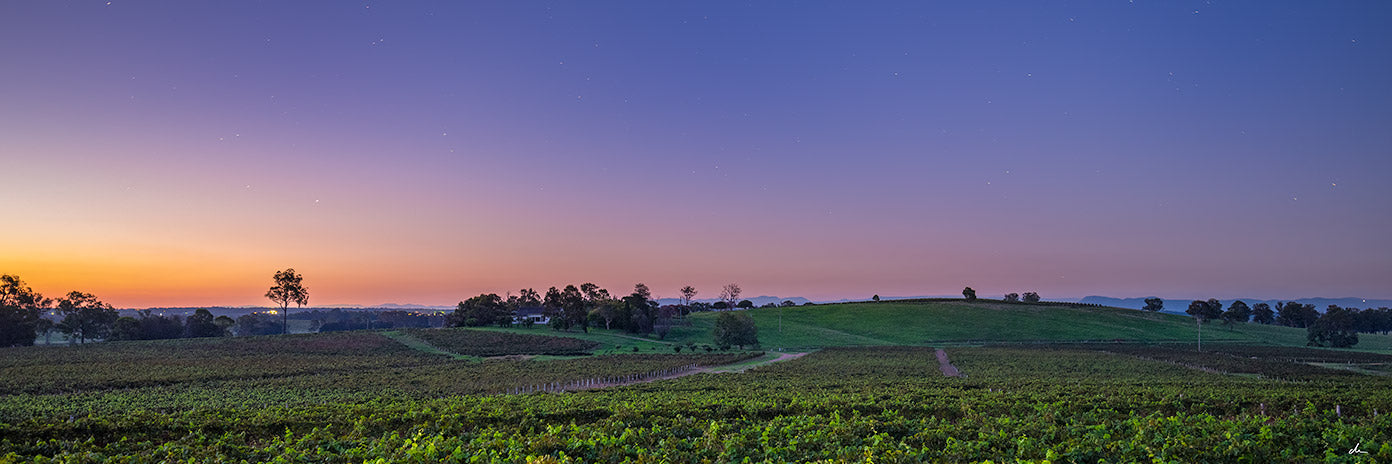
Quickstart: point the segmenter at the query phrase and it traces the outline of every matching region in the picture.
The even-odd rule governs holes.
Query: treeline
[[[289,316],[288,319],[308,321],[311,332],[337,332],[341,331],[437,327],[443,324],[443,316],[400,310],[381,311],[355,310],[346,311],[340,308],[335,308],[330,310],[316,310],[300,312]],[[234,334],[238,336],[282,334],[283,326],[283,319],[270,314],[254,313],[241,316],[235,321]]]
[[[1294,302],[1278,302],[1274,308],[1266,303],[1258,303],[1250,306],[1242,300],[1235,301],[1225,309],[1218,299],[1193,300],[1185,312],[1201,321],[1220,320],[1226,325],[1249,322],[1307,329],[1307,344],[1311,346],[1349,347],[1358,343],[1357,333],[1379,333],[1386,334],[1392,331],[1392,309],[1385,307],[1374,309],[1343,308],[1337,305],[1329,305],[1323,313],[1316,310],[1314,305]],[[1145,310],[1158,311],[1163,308],[1163,301],[1158,298],[1147,298]]]
[[[711,304],[690,301],[698,293],[693,286],[681,288],[682,304],[661,306],[653,299],[650,288],[640,282],[628,296],[615,297],[607,290],[592,283],[578,285],[567,285],[560,289],[551,286],[544,295],[530,288],[521,289],[517,295],[500,296],[494,293],[481,294],[461,302],[447,318],[447,325],[456,327],[491,326],[510,327],[517,323],[530,328],[540,316],[552,330],[567,331],[577,329],[587,332],[591,327],[625,331],[640,335],[653,334],[663,340],[673,327],[688,324],[684,319],[690,312],[754,307],[750,300],[739,300],[740,288],[735,284],[725,285],[718,302]],[[746,314],[725,313],[718,318],[713,334],[716,342],[720,347],[757,345],[757,331],[753,319]],[[781,306],[795,306],[793,301],[785,301]],[[781,305],[770,303],[765,307],[776,307]]]
[[[207,309],[200,309],[187,318],[152,314],[149,310],[138,312],[136,317],[123,317],[109,304],[102,302],[93,294],[75,291],[55,300],[47,298],[36,292],[16,276],[4,275],[0,277],[0,347],[33,345],[38,337],[43,336],[48,344],[54,332],[62,333],[71,341],[82,343],[95,340],[143,340],[224,336],[236,322],[226,316],[214,317]],[[62,318],[56,323],[42,314],[51,311],[57,313]]]
[[[119,317],[113,322],[107,340],[147,340],[185,338],[220,337],[228,335],[235,321],[227,316],[214,317],[208,309],[197,309],[193,315],[183,318],[177,315],[154,315],[149,309],[137,312],[139,317]]]
[[[494,293],[482,294],[460,302],[454,312],[447,316],[447,326],[511,326],[515,324],[530,326],[538,319],[545,320],[548,327],[560,331],[580,330],[587,332],[591,327],[620,330],[636,334],[654,334],[663,339],[677,320],[691,311],[690,305],[677,305],[661,306],[653,299],[650,289],[642,283],[636,284],[631,294],[616,298],[607,290],[592,283],[578,285],[567,285],[560,289],[551,286],[544,295],[531,288],[522,289],[517,295],[500,296]]]
[[[15,275],[0,275],[0,347],[33,345],[40,333],[49,338],[54,331],[63,333],[71,339],[84,343],[89,340],[108,338],[115,323],[119,318],[117,312],[111,305],[101,302],[92,294],[75,291],[55,300],[45,297],[32,289]],[[62,319],[56,323],[42,316],[43,312],[54,311],[61,315]]]

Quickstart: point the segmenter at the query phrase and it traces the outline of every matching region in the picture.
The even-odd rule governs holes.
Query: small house
[[[549,318],[546,314],[545,308],[540,306],[522,307],[517,309],[515,314],[514,323],[521,324],[531,321],[534,324],[545,325],[549,323]]]

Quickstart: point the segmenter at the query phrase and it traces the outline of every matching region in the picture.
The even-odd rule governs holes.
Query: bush
[[[715,342],[724,345],[738,345],[742,348],[746,345],[754,345],[758,343],[757,334],[757,328],[752,317],[746,313],[727,312],[719,315],[716,319],[713,336]]]

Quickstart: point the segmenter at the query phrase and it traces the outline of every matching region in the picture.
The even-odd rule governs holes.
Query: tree
[[[1307,328],[1317,320],[1320,316],[1313,304],[1302,304],[1294,302],[1278,302],[1276,312],[1277,315],[1275,320],[1278,325],[1300,328]]]
[[[725,312],[718,315],[713,332],[714,342],[721,346],[729,346],[736,345],[743,349],[745,345],[754,345],[758,343],[757,336],[757,328],[752,317],[748,313],[736,312]]]
[[[178,315],[167,316],[161,315],[155,315],[148,309],[139,312],[140,316],[140,340],[170,339],[179,338],[184,335],[185,324]]]
[[[1156,297],[1150,297],[1145,299],[1145,305],[1144,310],[1152,312],[1157,312],[1163,309],[1164,302],[1163,299]]]
[[[1354,325],[1357,310],[1342,308],[1336,305],[1330,305],[1324,314],[1309,326],[1307,330],[1307,346],[1326,346],[1340,348],[1350,347],[1358,343],[1358,337]]]
[[[1378,333],[1387,334],[1392,328],[1392,309],[1381,307],[1376,309],[1371,308],[1361,311],[1356,319],[1355,327],[1359,332]]]
[[[128,316],[124,316],[118,318],[113,324],[109,340],[140,340],[143,335],[140,322],[138,319]]]
[[[36,327],[36,334],[45,337],[45,344],[51,344],[51,335],[56,329],[56,325],[52,320],[42,317],[40,317],[37,322]]]
[[[632,333],[643,334],[652,333],[658,316],[656,303],[651,300],[639,289],[635,288],[634,292],[628,296],[622,298],[623,308],[622,312],[628,315],[628,330]]]
[[[977,300],[977,296],[975,290],[968,286],[969,287],[965,287],[962,293],[966,301],[972,302]]]
[[[1252,306],[1253,314],[1252,321],[1261,324],[1272,324],[1274,321],[1274,313],[1268,303],[1258,303]]]
[[[1023,301],[1027,303],[1039,303],[1040,299],[1039,295],[1035,292],[1025,292],[1022,297]]]
[[[112,326],[119,317],[114,308],[110,305],[102,302],[92,294],[73,291],[58,300],[57,309],[65,316],[58,325],[59,330],[72,337],[76,337],[80,343],[84,343],[89,339],[97,339],[106,338],[110,333]]]
[[[798,305],[793,301],[791,300],[785,300],[779,305],[782,307],[794,307]]]
[[[560,292],[560,300],[562,311],[562,315],[567,321],[567,331],[570,327],[579,326],[584,332],[588,333],[588,304],[582,292],[575,285],[568,285]]]
[[[689,306],[696,295],[697,295],[698,291],[692,286],[687,285],[687,286],[682,287],[679,291],[682,296],[683,304],[685,306]]]
[[[280,306],[280,310],[282,317],[282,333],[288,333],[288,304],[295,303],[299,308],[308,303],[309,290],[302,284],[303,276],[296,273],[292,267],[282,271],[277,271],[273,277],[275,284],[269,288],[265,296]]]
[[[219,337],[224,335],[224,330],[216,323],[213,315],[206,309],[197,309],[194,315],[190,316],[186,319],[185,332],[186,336],[191,338],[214,337]]]
[[[634,295],[639,295],[643,298],[648,300],[652,300],[654,299],[650,290],[648,286],[642,283],[637,283],[634,287]]]
[[[517,299],[517,303],[518,307],[532,307],[541,306],[542,302],[540,294],[535,290],[531,288],[520,289],[520,293]]]
[[[607,290],[599,287],[595,284],[591,283],[585,283],[579,287],[586,300],[591,303],[596,303],[612,299],[612,298]]]
[[[872,300],[875,302],[879,302],[880,300],[880,296],[877,294],[876,294],[872,296]]]
[[[736,305],[737,308],[746,309],[750,309],[755,305],[749,300],[742,300]]]
[[[186,334],[185,322],[178,316],[152,315],[150,310],[143,310],[138,312],[139,318],[129,316],[119,317],[113,324],[108,340],[148,340],[180,338]]]
[[[262,335],[279,334],[282,330],[281,324],[276,324],[272,317],[264,314],[247,314],[237,318],[236,323],[236,333],[241,336]]]
[[[222,315],[215,318],[213,322],[220,330],[220,336],[225,336],[229,335],[232,327],[236,324],[235,320],[228,316]]]
[[[499,295],[490,293],[479,295],[458,303],[454,312],[447,317],[447,324],[456,327],[465,327],[486,326],[499,324],[501,319],[511,320],[511,314]]]
[[[1018,293],[1008,293],[1003,296],[1003,300],[1006,302],[1018,302],[1020,297]]]
[[[41,312],[50,306],[51,301],[34,291],[16,276],[10,275],[0,275],[0,347],[21,346],[32,346],[36,338]]]
[[[722,289],[719,299],[725,302],[728,307],[734,307],[736,302],[737,302],[742,291],[741,287],[737,284],[731,283],[724,286]]]
[[[674,325],[674,321],[679,314],[679,309],[672,306],[663,306],[657,308],[655,321],[653,325],[654,332],[660,339],[664,339]]]
[[[712,309],[721,310],[729,309],[730,307],[728,303],[724,301],[718,301],[711,305]]]
[[[1221,303],[1213,299],[1207,301],[1199,300],[1192,301],[1185,313],[1189,314],[1196,320],[1198,329],[1198,350],[1201,351],[1202,335],[1202,325],[1208,321],[1222,316],[1222,308]]]
[[[596,310],[600,319],[604,320],[604,329],[612,329],[612,323],[617,320],[622,321],[620,317],[624,314],[621,301],[612,299],[600,303]]]
[[[1252,313],[1251,309],[1243,300],[1235,300],[1230,306],[1221,316],[1225,325],[1230,326],[1235,322],[1247,322]]]
[[[564,316],[563,309],[565,304],[560,290],[553,286],[548,289],[543,299],[543,314],[549,321],[547,325],[554,330],[569,330],[570,326],[569,322]]]

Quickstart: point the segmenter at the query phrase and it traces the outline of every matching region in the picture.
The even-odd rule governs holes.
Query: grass
[[[761,356],[749,359],[741,362],[714,367],[707,369],[711,372],[723,373],[730,372],[743,372],[751,368],[770,363],[783,355],[785,353],[769,352]]]
[[[483,359],[479,357],[464,355],[444,350],[408,333],[393,330],[381,332],[380,334],[418,351],[445,356],[457,360],[461,360],[473,362],[478,362]]]
[[[1312,362],[1308,364],[1333,369],[1345,370],[1362,374],[1381,376],[1392,376],[1392,371],[1388,370],[1386,365],[1380,364],[1359,364],[1331,362]]]
[[[1017,342],[1021,343],[1107,341],[1192,343],[1196,336],[1196,325],[1190,317],[1117,308],[1042,306],[993,302],[930,302],[907,302],[856,303],[756,309],[747,311],[757,322],[759,339],[764,349],[796,349],[841,346],[911,345],[944,346],[978,345],[984,343]],[[1203,336],[1205,342],[1226,343],[1238,342],[1294,346],[1305,346],[1306,330],[1249,323],[1225,327],[1217,321],[1204,325]],[[692,326],[675,328],[666,339],[680,343],[709,343],[716,313],[698,313],[691,316]],[[1357,350],[1392,353],[1392,336],[1361,334]]]

